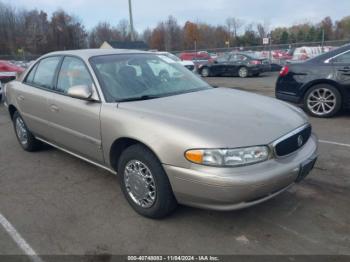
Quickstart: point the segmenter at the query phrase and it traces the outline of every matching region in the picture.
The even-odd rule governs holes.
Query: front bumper
[[[181,168],[168,165],[163,165],[168,176],[176,198],[180,204],[209,209],[226,211],[244,208],[263,202],[279,194],[287,189],[294,184],[298,177],[302,163],[307,160],[316,159],[318,144],[316,136],[312,135],[304,147],[295,153],[285,158],[274,159],[261,163],[249,166],[233,168],[218,168],[194,165],[192,169]]]

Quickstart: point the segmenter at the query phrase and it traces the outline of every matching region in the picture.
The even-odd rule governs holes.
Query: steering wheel
[[[164,70],[161,70],[163,71],[160,71],[159,76],[159,78],[162,83],[167,82],[171,81],[170,80],[170,76],[168,71]]]

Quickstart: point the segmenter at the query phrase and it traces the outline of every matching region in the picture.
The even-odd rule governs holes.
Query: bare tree
[[[121,40],[125,41],[126,40],[130,40],[130,30],[129,21],[126,19],[121,19],[118,24],[117,29],[120,33],[121,37]]]
[[[226,25],[230,34],[232,39],[236,39],[238,35],[239,31],[243,26],[245,23],[244,21],[238,18],[231,17],[226,19]]]
[[[263,24],[262,23],[258,23],[256,27],[257,27],[257,31],[260,38],[264,38],[268,36],[269,32],[269,29],[270,25],[268,21],[269,20],[265,20]]]
[[[182,37],[181,39],[182,34],[181,29],[177,22],[177,21],[173,16],[169,16],[167,21],[164,23],[165,39],[165,49],[168,51],[181,49],[181,45]]]
[[[108,42],[115,41],[119,41],[123,38],[121,34],[117,29],[112,27],[108,22],[101,22],[96,26],[94,27],[90,33],[89,38],[89,46],[92,48],[97,48],[101,46],[103,42],[107,41]]]

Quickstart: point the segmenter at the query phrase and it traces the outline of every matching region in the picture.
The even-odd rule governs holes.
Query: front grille
[[[283,139],[276,144],[275,147],[275,151],[276,155],[280,157],[289,155],[301,148],[306,144],[310,137],[312,132],[312,129],[310,125],[308,125],[301,129],[302,130],[297,130],[297,132],[292,132],[289,137],[288,135]]]
[[[186,65],[185,67],[191,71],[195,70],[194,69],[194,66],[192,65]]]

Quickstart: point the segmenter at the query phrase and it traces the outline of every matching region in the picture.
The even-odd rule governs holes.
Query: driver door
[[[51,117],[51,123],[53,126],[54,140],[57,145],[74,153],[99,163],[103,163],[103,159],[100,124],[100,114],[101,102],[83,100],[67,96],[68,89],[73,86],[84,85],[91,87],[98,101],[98,97],[91,76],[84,62],[78,58],[74,57],[66,56],[63,61],[57,79],[54,96],[49,100],[49,106]]]

